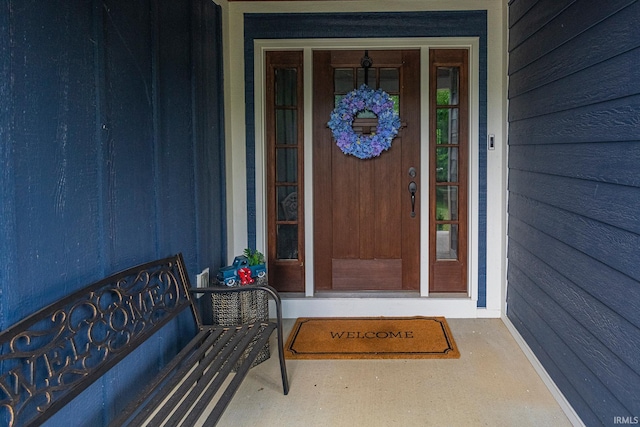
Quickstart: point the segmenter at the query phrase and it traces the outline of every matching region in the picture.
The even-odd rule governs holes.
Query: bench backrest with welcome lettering
[[[184,359],[197,366],[204,358],[204,354],[212,354],[216,337],[247,342],[250,338],[240,337],[235,329],[203,325],[194,300],[191,295],[189,281],[182,256],[178,255],[133,267],[90,285],[44,308],[0,333],[0,416],[3,422],[11,426],[40,425],[174,318],[186,310],[191,311],[198,333],[186,347],[193,348],[200,347],[189,358],[180,355],[188,352],[186,348],[168,365],[184,364]],[[253,341],[259,335],[263,346],[276,324],[261,324],[254,328],[245,326],[237,331],[252,331]],[[225,360],[208,362],[218,370],[232,371]],[[233,364],[242,359],[224,348],[216,359],[235,357]],[[280,358],[285,394],[289,391],[283,357]],[[228,401],[221,404],[214,418],[220,417]],[[227,401],[231,399],[238,385],[228,393]],[[252,347],[248,345],[237,351],[247,352]],[[281,323],[278,322],[278,335],[281,342]],[[257,355],[259,348],[251,352]],[[265,290],[270,293],[276,293],[271,289]],[[166,377],[158,380],[166,382]]]

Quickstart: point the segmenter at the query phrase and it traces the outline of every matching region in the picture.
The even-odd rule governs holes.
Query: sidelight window
[[[458,259],[458,194],[459,178],[458,167],[459,151],[458,147],[459,141],[458,117],[459,67],[437,67],[436,110],[436,185],[436,259]]]
[[[268,161],[267,168],[268,202],[268,272],[270,281],[280,291],[300,291],[304,289],[303,276],[304,247],[303,234],[303,173],[302,58],[302,52],[268,52],[266,58],[267,69],[266,82],[266,126]]]
[[[430,53],[430,139],[430,190],[431,194],[430,227],[430,292],[467,292],[467,213],[468,125],[468,53],[465,49],[432,49]]]

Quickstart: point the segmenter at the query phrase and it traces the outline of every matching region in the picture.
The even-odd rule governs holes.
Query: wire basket
[[[266,292],[258,290],[227,293],[217,294],[211,294],[212,316],[212,323],[223,326],[235,326],[269,320],[268,301],[268,296]],[[269,343],[267,342],[251,366],[253,367],[267,360],[270,356],[270,352]],[[246,351],[244,357],[240,359],[235,368],[237,370],[239,366],[246,358],[253,347],[255,340]],[[267,285],[267,280],[264,276],[263,278],[257,278],[255,285]]]

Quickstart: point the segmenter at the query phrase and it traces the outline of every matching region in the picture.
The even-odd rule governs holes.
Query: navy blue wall
[[[509,185],[508,316],[587,426],[613,425],[617,417],[640,417],[640,257],[640,110],[640,2],[625,0],[596,1],[586,0],[514,0],[509,6]]]
[[[245,32],[245,94],[247,131],[246,131],[248,232],[249,245],[254,248],[256,240],[255,140],[254,99],[254,39],[267,39],[350,38],[452,37],[479,37],[479,142],[479,172],[477,178],[479,185],[479,222],[478,233],[479,237],[478,258],[478,307],[486,307],[486,153],[485,146],[487,127],[487,11],[469,11],[411,12],[381,13],[307,13],[290,14],[284,13],[258,14],[246,14],[244,22]]]
[[[217,268],[226,261],[222,113],[221,31],[219,7],[206,0],[88,0],[71,2],[59,0],[0,0],[0,266],[0,327],[4,329],[30,313],[87,283],[125,267],[182,251],[192,278],[204,267]],[[52,425],[102,425],[121,407],[113,398],[124,391],[134,392],[139,379],[152,374],[176,348],[189,325],[182,318],[138,351],[53,418]]]

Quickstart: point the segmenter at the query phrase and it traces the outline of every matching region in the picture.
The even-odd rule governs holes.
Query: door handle
[[[410,216],[414,217],[416,216],[415,211],[415,197],[417,190],[417,184],[413,181],[412,180],[409,184],[408,189],[411,195],[411,212]]]

